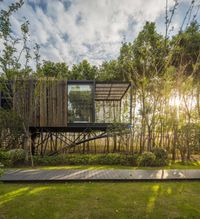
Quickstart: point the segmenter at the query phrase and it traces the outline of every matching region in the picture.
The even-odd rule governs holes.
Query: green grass
[[[171,163],[167,166],[161,167],[135,167],[131,166],[113,165],[76,165],[58,166],[37,166],[33,168],[40,169],[45,169],[49,170],[54,169],[89,169],[94,170],[113,169],[142,169],[151,170],[156,169],[154,170],[161,169],[200,169],[200,161],[195,161],[197,162],[189,162],[185,164],[180,163],[182,162]],[[30,167],[19,166],[18,168],[23,169],[30,169]]]
[[[0,184],[0,218],[11,219],[9,218],[22,219],[30,219],[34,218],[38,219],[42,219],[46,218],[51,219],[68,219],[72,218],[77,219],[83,219],[87,218],[96,219],[100,218],[104,219],[149,218],[196,218],[200,218],[200,182],[174,182],[154,183],[137,182],[133,183],[77,183],[55,184]]]

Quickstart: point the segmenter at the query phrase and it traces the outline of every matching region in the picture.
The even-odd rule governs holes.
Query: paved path
[[[0,181],[7,182],[49,182],[54,182],[77,181],[137,181],[166,180],[200,180],[200,170],[123,170],[71,170],[73,169],[67,170],[46,170],[34,169],[24,170],[16,169],[14,170],[8,170],[0,177]]]

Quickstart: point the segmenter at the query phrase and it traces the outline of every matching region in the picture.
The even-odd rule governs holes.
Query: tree
[[[117,60],[110,60],[112,61],[107,61],[103,62],[99,69],[99,73],[97,79],[101,81],[107,81],[105,80],[110,81],[121,80],[121,75],[119,73],[119,65]]]
[[[118,63],[119,67],[118,68],[119,75],[119,79],[127,81],[129,81],[134,78],[135,78],[136,70],[134,65],[135,61],[133,46],[131,43],[125,43],[127,42],[123,43],[120,49],[120,54],[118,58]]]
[[[22,37],[21,38],[17,37],[13,34],[12,27],[10,20],[10,17],[23,6],[24,3],[23,0],[20,0],[15,3],[12,3],[9,7],[8,5],[8,10],[1,10],[0,13],[0,38],[3,43],[2,56],[1,54],[0,61],[0,71],[1,77],[3,77],[7,79],[12,79],[17,77],[21,77],[22,78],[26,77],[30,74],[31,70],[29,63],[31,57],[30,54],[30,49],[28,45],[29,23],[25,18],[25,20],[21,25],[21,33]],[[21,61],[23,57],[25,61],[24,66],[22,66]],[[21,46],[20,50],[16,50],[18,45],[22,45]]]
[[[200,33],[199,24],[195,21],[194,21],[187,27],[185,31],[181,32],[175,36],[173,38],[171,42],[172,47],[174,47],[173,61],[173,65],[177,67],[182,66],[186,66],[185,69],[184,74],[190,75],[194,73],[196,77],[200,68],[199,62],[200,58]]]
[[[18,37],[13,34],[12,26],[10,20],[11,16],[21,8],[24,4],[23,0],[20,0],[16,2],[9,5],[7,10],[0,10],[0,39],[3,43],[3,48],[2,53],[0,57],[0,64],[1,84],[1,88],[3,88],[1,91],[7,98],[12,100],[16,93],[23,91],[24,87],[19,83],[14,83],[20,79],[24,79],[28,78],[32,70],[29,65],[30,60],[31,58],[30,53],[30,49],[28,44],[29,32],[29,23],[26,19],[21,25],[21,36],[23,37]],[[5,112],[10,115],[6,117],[9,124],[9,118],[16,120],[13,124],[19,124],[16,126],[8,127],[4,126],[6,131],[9,127],[9,132],[11,136],[15,133],[15,127],[18,131],[18,127],[22,127],[21,132],[21,138],[23,138],[24,148],[28,158],[28,153],[30,149],[29,139],[30,136],[28,123],[24,120],[23,116],[18,110],[13,113],[12,106]],[[4,118],[1,116],[0,121],[1,124],[5,124]],[[24,63],[25,64],[21,65],[21,63],[23,57]],[[21,103],[17,101],[18,105]],[[18,50],[17,48],[21,46]],[[22,106],[17,106],[19,108]],[[21,122],[21,125],[18,123]],[[13,82],[9,81],[12,80]],[[18,114],[15,116],[13,115]],[[15,84],[15,86],[12,85]]]
[[[87,60],[83,60],[82,62],[78,64],[74,64],[71,71],[70,78],[70,79],[75,80],[94,80],[97,76],[97,68],[96,66],[92,66]]]
[[[53,77],[63,79],[69,79],[70,77],[70,71],[66,63],[56,63],[49,61],[43,61],[43,64],[39,66],[39,67],[36,72],[35,76],[38,77]]]
[[[156,32],[156,28],[155,23],[151,22],[146,22],[146,23],[143,28],[143,30],[139,33],[137,37],[134,41],[132,47],[133,51],[134,63],[135,71],[141,76],[151,77],[154,75],[159,75],[162,73],[163,69],[163,63],[165,63],[165,55],[166,51],[165,44],[165,40],[162,35],[161,35]]]

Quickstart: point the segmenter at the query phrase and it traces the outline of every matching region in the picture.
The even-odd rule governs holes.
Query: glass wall
[[[96,119],[96,123],[117,123],[121,122],[120,115],[121,115],[120,110],[120,101],[96,101],[95,103]]]
[[[71,123],[90,123],[92,122],[93,112],[93,104],[92,85],[88,84],[69,84],[68,87],[68,122]]]

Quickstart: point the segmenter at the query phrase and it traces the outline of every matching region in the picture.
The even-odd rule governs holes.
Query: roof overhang
[[[131,84],[126,82],[96,82],[95,91],[95,100],[98,101],[120,101],[124,96],[128,90],[130,88]]]
[[[104,81],[86,80],[71,80],[67,82],[69,83],[67,84],[78,84],[82,85],[87,84],[93,84],[95,88],[95,100],[98,101],[120,101],[125,95],[131,86],[131,84],[130,82],[126,82],[108,81]]]

